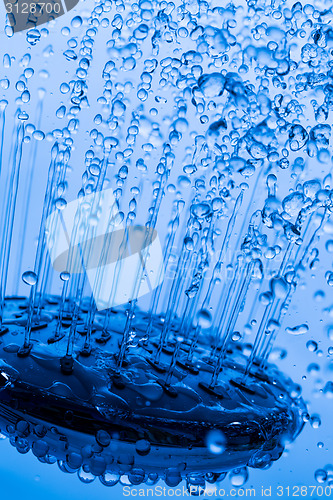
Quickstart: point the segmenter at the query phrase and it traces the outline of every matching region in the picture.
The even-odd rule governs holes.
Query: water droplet
[[[97,430],[96,439],[97,443],[104,447],[106,447],[110,444],[111,440],[111,438],[108,432],[103,430],[99,430],[98,432]]]
[[[104,486],[114,486],[119,482],[120,478],[120,477],[119,473],[115,472],[106,472],[99,476],[99,478],[101,482]]]
[[[238,469],[234,469],[233,471],[229,473],[229,478],[232,485],[236,487],[242,487],[247,481],[249,476],[248,471],[246,467],[245,467]]]
[[[226,447],[226,439],[224,435],[221,431],[216,429],[217,430],[212,430],[207,433],[206,438],[206,445],[209,451],[214,454],[221,454],[225,451]]]
[[[210,327],[212,323],[212,317],[211,313],[207,310],[206,309],[202,309],[197,313],[198,324],[201,328],[206,329]]]
[[[88,484],[93,482],[96,478],[89,470],[87,466],[82,466],[78,471],[77,475],[81,482],[85,483],[83,484]]]
[[[324,483],[327,479],[327,474],[325,470],[323,469],[317,469],[314,476],[316,481],[321,484]]]
[[[286,328],[286,333],[293,335],[302,335],[308,332],[309,330],[309,329],[308,325],[304,324],[302,324],[294,327],[290,327]]]
[[[144,456],[148,454],[150,452],[151,446],[149,442],[149,441],[142,439],[140,440],[138,440],[135,445],[136,451],[139,455]]]
[[[325,276],[327,284],[332,287],[333,285],[333,272],[330,271],[326,273]]]
[[[37,285],[36,284],[38,279],[37,274],[32,271],[27,271],[22,274],[22,278],[23,282],[31,286]]]
[[[210,74],[205,74],[201,76],[198,81],[198,87],[205,97],[210,98],[216,97],[222,95],[224,88],[225,78],[222,74],[218,73],[212,73]]]
[[[145,476],[145,472],[141,469],[137,468],[135,468],[128,474],[128,478],[131,484],[136,485],[137,485],[141,484],[144,480]]]
[[[320,415],[312,415],[310,419],[311,426],[315,429],[319,428],[321,425],[321,420],[319,416]]]
[[[81,27],[82,23],[82,18],[80,16],[76,16],[72,19],[71,24],[71,25],[73,28],[77,28]]]

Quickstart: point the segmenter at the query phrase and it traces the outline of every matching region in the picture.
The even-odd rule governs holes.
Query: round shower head
[[[130,340],[132,347],[119,363],[119,348],[126,322],[126,310],[115,309],[106,336],[103,332],[104,313],[97,313],[92,332],[92,349],[88,353],[83,349],[87,309],[82,306],[73,356],[66,354],[67,343],[66,334],[55,338],[57,322],[57,298],[50,298],[45,302],[40,322],[33,326],[32,347],[27,356],[20,354],[21,338],[24,334],[26,299],[14,298],[6,302],[5,326],[8,330],[3,334],[0,349],[0,429],[21,452],[30,449],[41,460],[47,462],[58,460],[59,466],[68,471],[78,470],[82,480],[92,474],[104,481],[112,474],[128,474],[130,483],[142,482],[153,475],[164,480],[171,486],[192,474],[204,475],[208,478],[218,478],[223,472],[245,466],[264,468],[280,457],[286,441],[292,441],[302,429],[305,406],[298,394],[296,386],[271,364],[261,369],[256,359],[248,371],[248,347],[238,343],[228,349],[215,383],[216,360],[213,356],[209,336],[198,336],[194,349],[189,339],[183,339],[174,324],[158,356],[160,332],[164,322],[158,317],[154,318],[152,334],[148,340],[144,334],[148,316],[139,311],[136,315]],[[70,318],[63,317],[64,333],[70,325]],[[191,344],[194,353],[189,362]]]

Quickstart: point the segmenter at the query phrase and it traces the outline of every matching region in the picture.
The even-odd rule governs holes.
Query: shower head
[[[127,475],[130,484],[138,484],[154,477],[164,479],[167,485],[172,486],[193,475],[217,479],[227,471],[245,466],[266,468],[283,453],[285,443],[294,440],[302,428],[306,409],[295,385],[271,363],[262,368],[256,358],[250,370],[246,370],[249,354],[248,346],[240,344],[231,345],[215,383],[213,376],[217,361],[213,356],[209,336],[199,336],[190,362],[191,340],[182,338],[174,323],[157,361],[158,341],[163,323],[159,317],[154,318],[152,333],[149,340],[145,336],[147,314],[137,311],[130,340],[134,348],[124,356],[119,366],[119,348],[126,321],[126,309],[112,310],[112,318],[106,336],[103,332],[104,312],[96,314],[92,334],[92,348],[88,356],[83,350],[84,321],[87,314],[86,303],[82,306],[72,361],[66,364],[66,337],[53,338],[57,325],[58,299],[50,296],[44,303],[40,323],[33,328],[29,355],[22,357],[19,352],[24,331],[26,298],[13,298],[6,301],[4,324],[8,330],[2,337],[0,348],[0,427],[20,453],[31,449],[40,461],[48,462],[57,460],[61,470],[75,472],[84,481],[96,475],[105,483],[110,478]]]

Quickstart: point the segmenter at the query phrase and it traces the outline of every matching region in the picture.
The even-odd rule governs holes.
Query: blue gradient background
[[[307,285],[297,290],[292,307],[285,318],[285,327],[307,322],[310,330],[306,335],[297,337],[288,336],[282,328],[276,344],[286,349],[288,353],[286,358],[278,362],[279,367],[303,387],[303,397],[308,402],[310,415],[315,413],[321,415],[322,423],[320,429],[314,429],[308,424],[294,444],[288,445],[284,456],[268,470],[263,471],[250,469],[249,479],[244,488],[256,488],[256,497],[261,497],[261,487],[272,487],[272,498],[278,498],[274,492],[277,486],[318,485],[314,478],[315,470],[333,461],[333,425],[333,399],[327,399],[320,390],[328,379],[332,379],[333,365],[326,352],[330,345],[325,329],[327,324],[333,323],[332,312],[328,310],[333,303],[332,291],[324,281],[325,271],[332,266],[331,258],[324,250],[325,238],[319,243],[320,259],[316,269],[309,273]],[[0,486],[1,498],[16,500],[45,498],[49,500],[72,499],[70,500],[117,499],[123,498],[122,485],[118,484],[110,489],[101,485],[97,478],[92,484],[82,484],[76,476],[62,473],[56,465],[43,465],[30,453],[21,456],[10,444],[8,440],[1,440],[0,445]],[[15,55],[17,60],[31,51],[40,53],[41,62],[40,69],[59,67],[60,71],[52,71],[52,80],[39,75],[29,86],[36,92],[42,86],[46,91],[41,129],[50,130],[55,122],[54,111],[59,105],[59,87],[63,74],[72,68],[64,63],[62,54],[66,40],[60,35],[61,27],[67,25],[73,16],[93,7],[93,2],[88,1],[78,5],[72,12],[57,20],[53,26],[47,26],[51,35],[32,48],[27,45],[25,33],[20,33],[9,39],[0,31],[0,61],[6,51]],[[10,287],[15,287],[17,277],[16,271],[18,259],[23,259],[22,270],[31,268],[34,259],[35,245],[46,181],[51,143],[46,140],[38,146],[38,160],[35,167],[34,189],[30,214],[28,236],[23,257],[12,253],[9,280]],[[73,170],[70,176],[68,199],[75,197],[83,167],[76,164],[74,151]],[[17,94],[13,80],[11,89],[4,94],[10,101],[7,117],[14,113]],[[312,339],[317,341],[322,354],[308,352],[306,342]],[[307,373],[307,365],[314,362],[320,365],[321,371],[313,377]],[[87,146],[88,140],[83,134],[75,138],[77,151]],[[17,213],[21,213],[20,199],[24,185],[25,165],[23,161],[22,168],[23,181],[20,186]],[[92,70],[98,66],[98,57],[104,57],[103,50],[98,51],[98,44]],[[314,295],[320,289],[326,293],[322,302],[315,301]],[[0,26],[4,26],[5,11],[1,3],[0,10]],[[232,486],[227,477],[220,485],[228,491]],[[319,178],[325,169],[318,165],[312,165]],[[54,55],[49,57],[42,51],[51,44]],[[15,229],[13,249],[19,240],[19,231]],[[89,92],[92,103],[97,90],[92,87]],[[34,98],[32,94],[31,116],[34,121]],[[20,285],[20,293],[27,293],[24,285]],[[99,81],[100,72],[96,72],[96,88]],[[323,448],[318,448],[317,442],[324,442]],[[1,67],[1,74],[7,72]]]

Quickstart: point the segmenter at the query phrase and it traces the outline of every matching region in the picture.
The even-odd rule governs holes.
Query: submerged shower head
[[[0,429],[20,452],[31,450],[43,463],[58,461],[60,469],[69,472],[77,471],[84,483],[92,476],[99,476],[103,484],[114,483],[116,477],[126,474],[132,485],[155,478],[163,478],[170,487],[192,474],[205,476],[209,480],[217,479],[226,471],[246,466],[264,468],[280,457],[286,441],[291,442],[301,430],[306,409],[295,385],[271,364],[260,367],[259,361],[254,359],[251,369],[247,371],[249,352],[248,346],[236,343],[230,345],[218,374],[214,379],[217,360],[213,355],[209,336],[198,336],[194,348],[190,339],[183,339],[175,323],[159,353],[159,339],[163,321],[158,317],[154,318],[152,335],[147,340],[145,332],[148,317],[142,312],[137,312],[129,341],[133,347],[119,362],[119,348],[126,321],[126,309],[113,310],[107,334],[103,331],[104,311],[96,315],[92,332],[92,350],[88,353],[83,350],[87,309],[82,305],[73,356],[66,355],[67,340],[65,336],[55,337],[57,325],[58,299],[50,296],[45,302],[39,323],[32,326],[32,348],[27,356],[20,355],[21,339],[24,335],[26,298],[13,298],[6,301],[4,325],[8,331],[3,334],[0,349]],[[62,319],[64,331],[70,326],[70,318]]]

